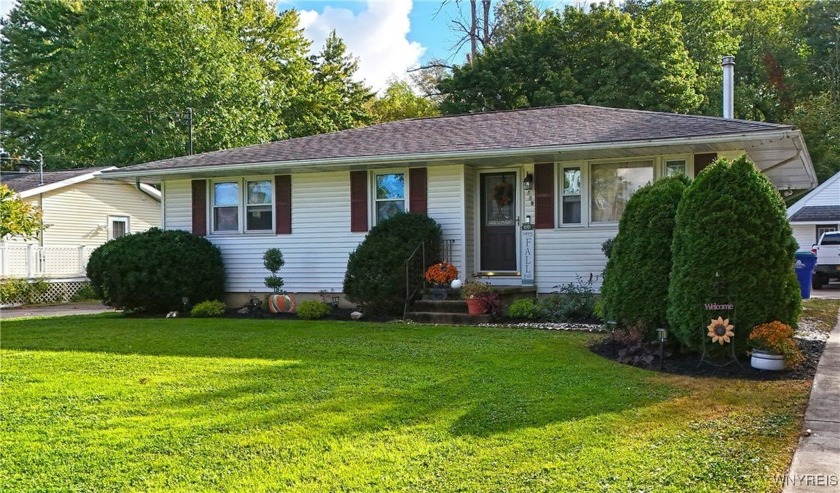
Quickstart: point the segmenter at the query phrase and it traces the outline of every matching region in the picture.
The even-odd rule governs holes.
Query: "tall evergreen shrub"
[[[702,347],[710,317],[703,305],[710,302],[735,302],[735,349],[739,354],[745,351],[752,328],[758,324],[777,320],[795,327],[800,310],[800,295],[793,266],[796,247],[782,198],[766,176],[759,172],[744,156],[732,162],[720,159],[700,173],[686,191],[678,207],[672,250],[673,265],[668,296],[668,320],[673,332],[683,345],[698,350]]]
[[[605,317],[626,326],[634,325],[644,329],[649,336],[655,328],[667,326],[667,299],[671,265],[671,246],[678,204],[689,183],[688,177],[683,176],[664,178],[637,190],[628,202],[619,224],[619,231],[612,244],[601,291]]]
[[[87,274],[94,292],[106,305],[138,312],[159,313],[183,309],[183,298],[187,298],[191,304],[209,300],[220,299],[224,293],[225,272],[220,250],[206,239],[183,231],[165,231],[153,228],[145,232],[127,235],[110,241],[97,248],[91,255],[87,267]]]
[[[425,242],[426,266],[439,261],[442,234],[440,226],[432,219],[422,215],[407,213],[399,213],[380,223],[369,231],[363,242],[350,255],[343,286],[343,291],[349,300],[360,305],[369,313],[394,315],[402,313],[406,294],[406,269],[405,262],[420,243]]]

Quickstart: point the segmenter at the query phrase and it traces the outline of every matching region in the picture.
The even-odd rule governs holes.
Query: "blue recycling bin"
[[[802,299],[809,299],[811,292],[811,285],[813,272],[817,261],[817,256],[810,252],[804,251],[806,252],[796,252],[795,270],[800,286]]]

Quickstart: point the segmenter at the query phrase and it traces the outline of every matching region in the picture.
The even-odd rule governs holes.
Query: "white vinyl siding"
[[[165,182],[162,188],[163,194],[164,216],[164,228],[168,230],[181,230],[192,232],[192,203],[191,180],[174,180]]]
[[[43,233],[42,242],[43,246],[85,246],[94,248],[109,240],[109,216],[120,216],[130,218],[131,232],[140,232],[160,225],[160,202],[138,190],[132,185],[98,179],[93,179],[88,181],[57,189],[26,201],[42,206],[44,223],[47,227]]]
[[[443,167],[432,167],[427,169],[427,214],[441,226],[444,239],[455,241],[451,259],[446,259],[457,268],[462,279],[466,278],[463,274],[467,268],[464,262],[464,215],[462,184],[463,166],[447,166]]]
[[[601,250],[602,243],[606,240],[615,237],[619,228],[615,225],[595,228],[579,227],[581,228],[539,229],[535,231],[535,281],[539,293],[548,293],[556,291],[564,284],[577,282],[578,276],[587,282],[592,277],[594,289],[599,290],[602,281],[601,276],[607,260]]]

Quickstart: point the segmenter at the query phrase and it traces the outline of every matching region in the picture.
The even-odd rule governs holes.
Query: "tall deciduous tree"
[[[455,67],[452,76],[440,82],[440,90],[445,95],[441,110],[447,113],[553,105],[579,102],[607,106],[685,112],[695,109],[701,100],[695,89],[696,73],[686,50],[678,36],[679,19],[663,17],[656,23],[624,13],[613,5],[593,5],[589,11],[567,6],[562,14],[548,12],[542,21],[524,26],[516,36],[488,49],[470,65]]]
[[[14,155],[31,155],[42,150],[48,167],[108,164],[129,164],[186,154],[186,108],[192,108],[194,149],[199,152],[263,142],[315,132],[325,128],[345,128],[365,122],[356,115],[364,112],[363,100],[342,97],[335,110],[318,113],[305,125],[299,125],[293,109],[303,103],[331,106],[335,92],[318,70],[329,70],[329,63],[315,65],[305,56],[310,43],[303,37],[296,11],[277,12],[264,0],[192,0],[181,2],[154,2],[147,0],[76,2],[69,0],[23,0],[2,28],[4,112],[3,146]]]
[[[408,83],[397,79],[391,79],[383,97],[374,99],[370,105],[370,111],[375,123],[381,123],[398,120],[439,115],[439,111],[433,102],[421,96],[416,95]]]

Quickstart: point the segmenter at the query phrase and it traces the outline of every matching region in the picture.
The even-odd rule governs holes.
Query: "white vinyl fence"
[[[84,246],[50,247],[43,247],[32,244],[27,245],[0,245],[0,278],[32,278],[36,277],[57,278],[77,277],[86,275],[86,266],[93,248]]]

